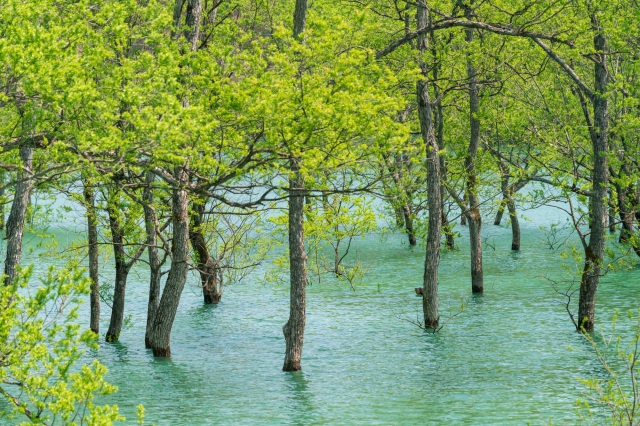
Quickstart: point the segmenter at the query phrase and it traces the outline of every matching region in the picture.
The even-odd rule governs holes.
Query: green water
[[[578,379],[604,375],[588,346],[575,331],[558,296],[544,276],[567,278],[559,253],[544,246],[538,224],[551,223],[557,213],[550,209],[527,213],[534,220],[523,223],[522,251],[510,252],[510,229],[486,224],[482,232],[495,249],[485,246],[485,295],[472,297],[470,290],[467,229],[460,227],[459,251],[443,252],[440,279],[440,301],[443,320],[466,299],[466,307],[437,334],[426,333],[410,322],[421,315],[421,301],[412,288],[421,285],[424,248],[409,249],[402,235],[370,236],[355,244],[355,254],[367,265],[368,273],[353,291],[348,284],[325,281],[308,287],[307,323],[302,373],[282,373],[284,342],[281,329],[288,316],[288,287],[261,284],[255,276],[227,288],[222,301],[218,306],[202,306],[195,275],[187,284],[172,333],[172,359],[156,359],[143,347],[147,282],[143,273],[130,275],[126,310],[131,316],[131,326],[122,332],[120,344],[102,344],[94,355],[110,368],[109,380],[120,387],[117,396],[110,398],[133,423],[136,404],[145,404],[147,422],[162,425],[289,424],[542,424],[551,420],[556,424],[576,423],[575,402],[584,390]],[[609,321],[614,310],[638,307],[638,268],[605,276],[598,294],[597,321]],[[107,329],[110,314],[105,306],[102,317],[102,331]],[[106,270],[102,279],[110,279]]]

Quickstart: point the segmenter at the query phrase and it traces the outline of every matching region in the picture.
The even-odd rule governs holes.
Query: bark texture
[[[95,334],[99,333],[100,317],[99,273],[98,231],[97,224],[97,214],[95,204],[95,192],[85,181],[84,186],[84,196],[86,208],[88,245],[89,276],[91,280],[90,297],[90,328]]]
[[[585,250],[585,262],[581,282],[579,300],[578,326],[587,331],[592,331],[594,327],[596,294],[601,274],[606,241],[606,221],[608,213],[607,187],[609,179],[608,166],[608,160],[609,102],[607,98],[609,80],[607,66],[607,42],[595,13],[592,17],[592,27],[596,33],[594,37],[595,57],[594,74],[595,90],[590,97],[593,107],[594,115],[592,137],[593,169],[592,168],[593,195],[591,199],[591,211],[590,219],[591,231],[588,244]]]
[[[172,216],[173,234],[171,252],[171,265],[154,320],[149,341],[155,357],[171,357],[170,342],[170,334],[180,300],[181,294],[185,284],[189,268],[188,262],[189,258],[189,219],[187,191],[180,185],[173,187],[172,196]],[[180,167],[173,172],[178,183],[187,184],[187,172]]]
[[[145,228],[147,236],[146,241],[150,272],[147,317],[145,337],[145,348],[152,348],[150,336],[159,302],[160,298],[161,276],[161,267],[162,263],[159,254],[158,245],[158,219],[156,210],[153,204],[154,202],[153,183],[155,179],[155,175],[151,172],[147,172],[146,177],[146,183],[143,195],[143,205],[145,221]]]
[[[203,231],[203,223],[205,207],[204,202],[194,201],[191,216],[191,224],[189,234],[191,244],[196,256],[198,272],[200,276],[203,294],[205,304],[215,304],[220,302],[222,296],[223,284],[219,266],[217,260],[210,254]]]
[[[440,242],[442,227],[442,206],[439,149],[435,132],[432,105],[429,94],[427,80],[419,80],[416,86],[417,94],[418,114],[420,123],[421,135],[426,147],[427,163],[427,180],[429,219],[423,281],[423,315],[425,328],[437,328],[439,324],[438,295],[438,273],[440,257]],[[427,24],[428,14],[426,1],[419,1],[417,9],[416,20],[419,28]],[[422,36],[418,38],[418,48],[422,54],[427,48],[426,37]],[[422,64],[423,75],[427,75],[427,67]]]
[[[27,210],[34,182],[33,175],[33,147],[28,145],[22,145],[19,149],[19,153],[22,164],[22,169],[19,175],[20,179],[15,188],[15,193],[10,212],[6,225],[7,250],[6,254],[4,271],[5,275],[4,285],[10,285],[16,277],[18,267],[20,266],[22,251],[22,244]]]
[[[466,196],[468,203],[468,209],[465,215],[469,224],[472,289],[472,293],[480,293],[484,292],[483,277],[482,244],[482,221],[479,202],[476,163],[480,139],[480,122],[478,118],[479,108],[479,96],[476,71],[471,59],[467,58],[467,65],[468,91],[470,107],[469,113],[470,129],[470,138],[465,162],[466,176]],[[470,43],[474,40],[473,29],[465,29],[466,41]],[[470,10],[467,14],[467,18],[471,19]]]
[[[304,183],[299,171],[298,161],[292,160],[291,168],[293,172],[290,184],[288,204],[289,228],[290,284],[290,310],[289,319],[283,328],[286,344],[285,357],[283,371],[296,371],[301,370],[301,359],[306,319],[306,284],[307,280],[306,259],[306,253],[304,245],[304,202],[305,194]]]
[[[112,309],[110,322],[106,337],[106,342],[114,342],[118,341],[122,329],[124,317],[126,287],[128,274],[130,270],[130,266],[127,261],[125,248],[124,233],[116,204],[120,195],[115,194],[115,199],[110,200],[107,210],[109,218],[109,223],[111,232],[116,274],[112,305]]]

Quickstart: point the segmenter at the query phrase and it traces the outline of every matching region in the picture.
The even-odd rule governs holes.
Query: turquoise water
[[[306,329],[302,373],[281,373],[284,350],[282,327],[288,317],[288,287],[265,284],[258,279],[261,272],[227,288],[219,306],[202,306],[197,277],[192,276],[185,290],[172,333],[172,359],[154,359],[143,343],[148,281],[143,272],[130,275],[126,310],[131,319],[118,344],[101,343],[99,351],[90,354],[109,366],[109,380],[120,387],[118,393],[105,402],[116,403],[133,424],[136,404],[145,404],[147,422],[162,425],[285,424],[511,424],[576,423],[575,402],[585,389],[577,379],[604,375],[585,341],[576,333],[559,296],[544,277],[567,278],[559,251],[546,248],[538,225],[553,223],[559,213],[549,209],[526,213],[534,220],[523,222],[522,251],[510,252],[510,229],[484,224],[483,233],[492,247],[485,246],[485,295],[471,297],[467,230],[460,226],[459,251],[443,252],[440,276],[441,317],[444,322],[451,313],[457,313],[438,334],[428,334],[411,323],[421,316],[421,299],[414,294],[414,287],[421,286],[424,248],[409,249],[402,234],[372,235],[355,243],[354,253],[367,267],[367,276],[352,289],[348,284],[327,280],[309,285]],[[598,296],[597,321],[608,322],[614,310],[637,308],[639,268],[604,276]],[[103,305],[102,332],[107,329],[110,311]],[[109,279],[109,272],[104,270],[103,281]]]

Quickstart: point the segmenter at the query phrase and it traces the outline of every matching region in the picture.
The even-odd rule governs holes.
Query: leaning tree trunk
[[[504,214],[505,208],[508,202],[507,198],[504,194],[503,197],[500,202],[498,206],[498,208],[494,221],[494,225],[497,226],[501,225],[501,222]],[[504,184],[503,186],[503,195],[504,193]]]
[[[200,277],[204,300],[204,304],[215,304],[220,302],[222,295],[222,283],[219,279],[219,269],[217,261],[209,252],[203,231],[203,222],[205,207],[204,202],[194,201],[192,209],[190,230],[189,235],[192,247],[195,252],[197,261],[197,267]]]
[[[286,344],[285,360],[282,371],[297,371],[301,369],[301,359],[304,336],[304,329],[306,321],[306,283],[307,279],[306,262],[306,253],[304,245],[304,201],[305,193],[304,182],[299,170],[299,163],[295,160],[291,160],[291,168],[293,175],[290,181],[289,197],[288,201],[289,229],[290,275],[290,312],[289,319],[283,328]]]
[[[590,218],[591,230],[589,242],[585,249],[585,262],[581,282],[579,300],[578,326],[585,331],[592,331],[594,327],[596,294],[602,269],[606,240],[606,220],[608,212],[607,187],[609,179],[608,170],[608,98],[607,44],[605,36],[599,26],[598,18],[593,14],[592,19],[593,28],[597,33],[594,38],[595,56],[595,91],[590,95],[594,113],[592,140],[593,167],[592,171],[593,193],[591,200],[591,211]]]
[[[466,217],[469,223],[471,263],[472,293],[482,293],[484,289],[483,282],[482,237],[481,231],[482,223],[478,193],[476,163],[480,137],[479,104],[479,97],[476,71],[471,59],[467,57],[467,66],[468,90],[470,106],[469,118],[470,124],[470,140],[465,160],[466,178],[466,190],[469,207]],[[472,29],[465,29],[467,43],[471,43],[474,38]]]
[[[85,180],[84,185],[84,196],[86,208],[87,226],[89,272],[89,276],[91,281],[90,294],[90,330],[97,334],[99,333],[100,317],[99,273],[99,261],[97,215],[95,204],[95,193]]]
[[[146,172],[146,183],[143,194],[143,206],[145,221],[145,228],[147,235],[147,249],[150,272],[150,283],[148,301],[147,318],[145,336],[145,348],[152,348],[150,336],[159,302],[160,298],[161,276],[161,261],[157,244],[158,221],[157,212],[154,205],[154,195],[152,186],[156,176],[151,172]]]
[[[22,164],[22,169],[19,175],[20,179],[15,188],[15,193],[10,212],[6,225],[6,230],[7,248],[4,271],[5,275],[4,284],[9,285],[16,279],[17,270],[20,264],[22,251],[22,244],[27,210],[34,182],[33,177],[33,146],[23,145],[19,147],[19,153]]]
[[[181,186],[187,183],[187,172],[182,168],[176,168],[175,176],[177,183],[172,192],[172,214],[173,234],[171,252],[171,265],[159,305],[156,312],[149,340],[155,357],[171,357],[170,342],[170,335],[177,311],[182,291],[185,285],[189,267],[189,219],[187,191]]]
[[[112,243],[114,254],[115,268],[116,274],[112,305],[112,309],[110,322],[106,337],[106,342],[117,342],[121,333],[124,319],[125,299],[125,295],[128,275],[130,267],[127,261],[126,256],[124,237],[124,231],[120,222],[117,211],[118,207],[112,204],[120,197],[117,193],[114,200],[110,200],[107,209],[112,238]]]

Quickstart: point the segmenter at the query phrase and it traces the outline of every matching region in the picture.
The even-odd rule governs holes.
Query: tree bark
[[[155,181],[155,175],[150,172],[146,172],[146,183],[143,194],[143,207],[145,219],[145,228],[147,236],[146,242],[150,271],[150,280],[145,338],[145,348],[152,348],[150,337],[160,298],[161,276],[161,261],[157,244],[158,221],[157,212],[153,204],[154,202],[153,182]]]
[[[20,265],[22,252],[22,243],[24,231],[26,215],[34,182],[33,177],[33,146],[21,145],[19,149],[19,154],[22,164],[22,169],[19,175],[20,179],[16,186],[15,193],[10,212],[6,225],[7,250],[4,271],[5,275],[4,284],[9,286],[14,280],[17,273],[17,269]]]
[[[511,224],[512,232],[512,242],[511,249],[515,251],[520,250],[520,235],[521,235],[518,217],[516,208],[515,203],[511,197],[507,204],[509,212]]]
[[[470,140],[465,160],[466,178],[466,197],[468,201],[468,210],[465,215],[469,223],[472,288],[472,293],[482,293],[484,289],[483,284],[482,237],[481,233],[482,221],[479,202],[476,163],[480,137],[479,102],[479,93],[476,70],[470,57],[467,57],[467,66],[468,90],[470,108],[469,112],[470,130]],[[473,29],[465,29],[467,44],[474,41]],[[467,12],[467,18],[472,19],[470,8]]]
[[[204,300],[204,304],[215,304],[220,302],[222,294],[222,281],[220,278],[220,272],[218,264],[216,260],[209,252],[202,228],[205,208],[204,202],[194,201],[192,206],[191,223],[189,234],[191,245],[196,255],[198,272],[200,276]]]
[[[418,110],[422,137],[426,146],[427,158],[427,181],[429,216],[429,221],[423,281],[423,312],[425,328],[437,328],[439,323],[438,300],[438,272],[440,257],[440,242],[443,216],[441,191],[439,149],[434,131],[431,107],[428,91],[428,84],[425,80],[417,82]]]
[[[95,204],[95,193],[85,179],[84,184],[84,196],[86,208],[88,248],[89,274],[91,280],[90,295],[90,328],[95,334],[99,334],[100,316],[99,273],[99,261],[97,215]]]
[[[508,201],[507,200],[506,196],[503,195],[503,198],[501,200],[499,204],[495,219],[494,220],[494,225],[498,227],[501,223],[504,212]],[[504,188],[503,190],[503,194],[504,194]]]
[[[416,246],[417,242],[413,222],[412,212],[409,204],[403,204],[403,214],[405,226],[405,230],[408,236],[408,241],[411,246]]]
[[[149,339],[155,357],[171,357],[170,336],[172,327],[180,300],[181,294],[185,284],[189,268],[189,217],[187,192],[184,188],[187,182],[187,174],[183,167],[177,167],[174,172],[176,179],[180,185],[174,187],[172,193],[172,214],[173,234],[171,252],[171,265],[159,305],[157,309]]]
[[[427,163],[427,182],[429,217],[429,224],[427,234],[427,242],[423,280],[423,316],[425,328],[437,328],[439,324],[438,293],[438,272],[440,257],[440,244],[442,225],[443,206],[441,192],[441,186],[439,148],[435,132],[432,106],[428,90],[428,82],[426,79],[417,81],[416,89],[421,135],[426,147]],[[428,13],[426,1],[418,1],[416,19],[418,28],[427,25]],[[418,38],[418,49],[422,54],[427,50],[427,41],[424,35]],[[421,64],[424,77],[428,76],[426,64]]]
[[[579,301],[578,326],[585,331],[592,331],[594,327],[596,294],[601,274],[606,241],[606,221],[608,203],[607,199],[609,175],[608,170],[608,158],[609,104],[608,97],[607,42],[595,12],[591,17],[593,30],[595,31],[594,42],[596,60],[594,65],[595,89],[590,97],[594,112],[592,146],[593,161],[592,178],[593,185],[590,217],[591,231],[588,245],[585,249],[585,262],[581,281]]]
[[[118,212],[118,206],[113,204],[119,201],[119,195],[117,192],[108,203],[107,209],[112,239],[116,276],[113,296],[111,317],[109,327],[106,336],[106,342],[114,342],[118,341],[123,325],[127,279],[130,268],[127,262],[126,255],[124,237],[124,232]],[[118,180],[115,185],[119,185]]]
[[[283,328],[286,345],[285,358],[283,370],[287,372],[301,370],[301,359],[304,336],[304,329],[306,321],[306,284],[307,280],[306,259],[306,253],[304,245],[304,205],[305,191],[304,182],[301,176],[297,159],[292,159],[290,167],[293,175],[290,179],[290,185],[288,203],[289,229],[290,282],[290,310],[289,319]]]

